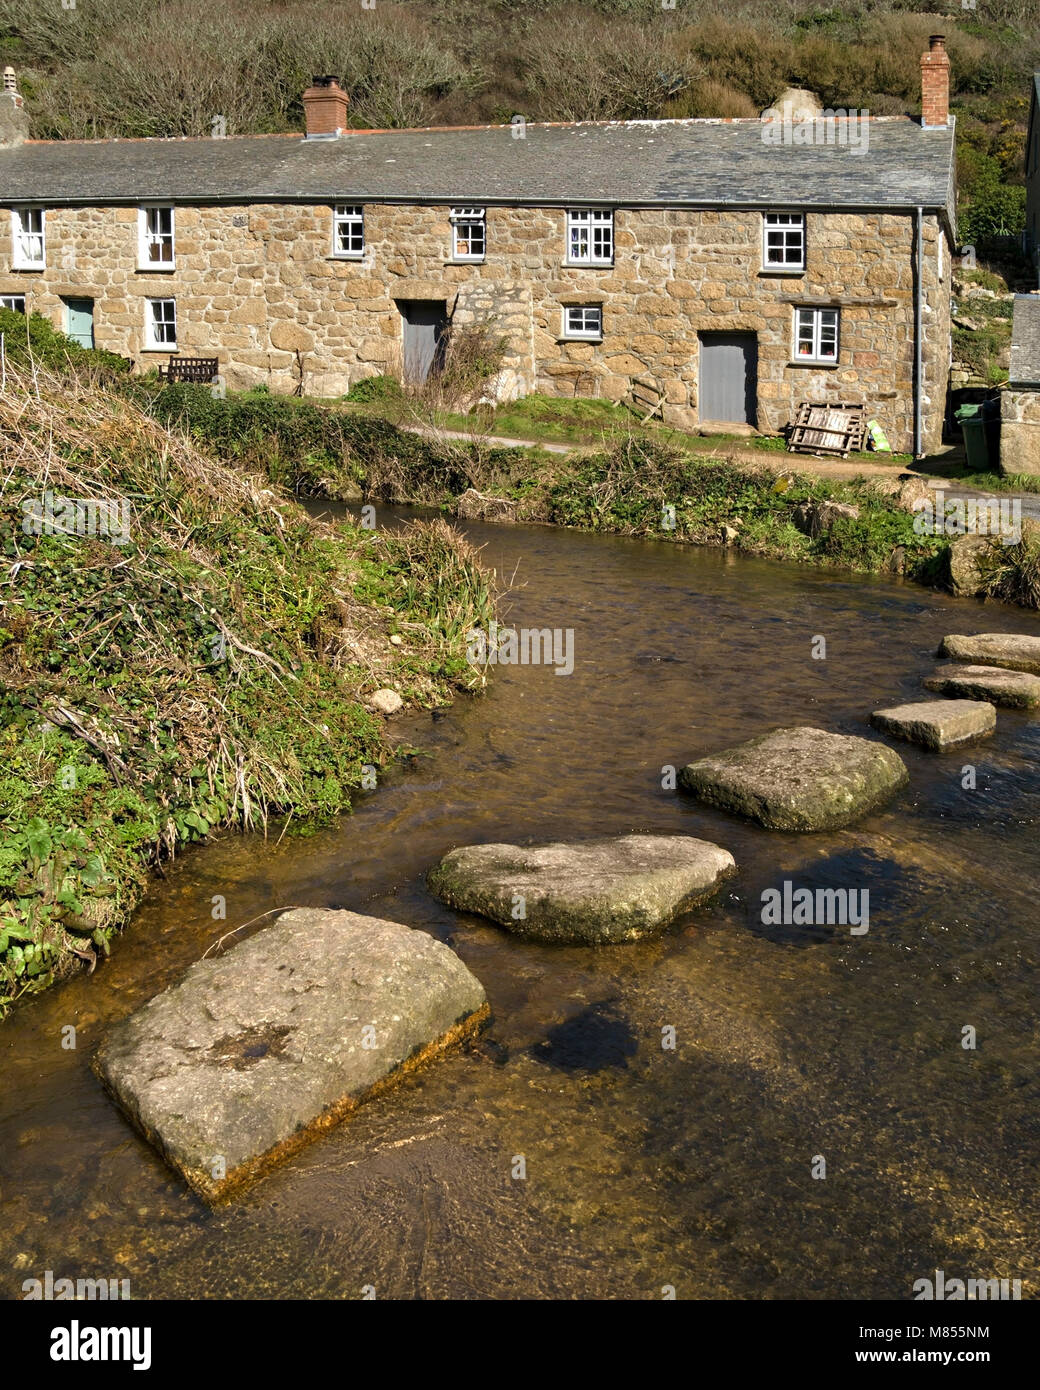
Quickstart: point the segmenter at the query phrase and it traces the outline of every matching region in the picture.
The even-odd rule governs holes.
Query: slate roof
[[[1021,385],[1040,386],[1040,294],[1034,295],[1027,294],[1015,296],[1010,361],[1009,382],[1011,386]]]
[[[196,139],[33,142],[0,151],[0,202],[37,201],[50,205],[122,203],[153,200],[187,203],[245,203],[259,201],[364,201],[555,205],[599,204],[625,206],[718,205],[945,209],[953,222],[953,129],[926,130],[910,118],[874,118],[869,121],[869,148],[864,154],[839,145],[766,145],[759,120],[696,120],[527,126],[525,139],[517,139],[509,126],[349,133],[335,140],[306,140],[296,135]]]

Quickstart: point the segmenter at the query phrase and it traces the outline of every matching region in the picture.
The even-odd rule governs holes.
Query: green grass
[[[491,586],[473,551],[444,522],[420,523],[399,534],[315,523],[285,492],[242,468],[229,468],[159,424],[126,397],[70,373],[26,372],[11,361],[0,413],[10,458],[1,483],[0,536],[7,574],[0,613],[0,1009],[104,953],[142,895],[151,865],[218,826],[264,827],[272,817],[285,818],[291,831],[309,830],[348,809],[366,768],[387,760],[381,720],[364,706],[366,694],[389,685],[414,706],[435,706],[479,682],[465,661],[465,632],[494,611]],[[130,503],[129,538],[121,545],[99,536],[36,533],[23,525],[47,492],[70,498],[107,498]]]

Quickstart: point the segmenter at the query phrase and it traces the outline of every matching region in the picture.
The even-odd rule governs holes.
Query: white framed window
[[[839,314],[838,309],[812,308],[797,308],[795,312],[795,332],[794,355],[797,361],[829,364],[838,362]]]
[[[149,350],[175,350],[177,346],[176,319],[176,304],[174,298],[146,299],[145,304],[145,348]]]
[[[26,313],[26,297],[23,295],[0,295],[0,308],[24,314]]]
[[[139,231],[138,264],[140,270],[174,269],[174,210],[172,206],[143,206],[139,211]]]
[[[333,255],[360,258],[364,253],[364,218],[363,207],[359,205],[339,205],[333,208]]]
[[[613,212],[609,210],[568,210],[567,215],[567,263],[574,265],[612,265],[614,252],[613,241]]]
[[[603,318],[603,310],[601,305],[567,305],[563,311],[563,337],[568,338],[591,340],[598,340],[602,338]]]
[[[484,261],[486,254],[486,210],[482,207],[454,207],[449,210],[452,229],[452,256],[453,260],[474,261]]]
[[[12,209],[12,269],[41,269],[45,267],[45,212],[43,208],[24,207]]]
[[[771,270],[782,269],[796,271],[805,269],[805,220],[803,214],[768,213],[763,216],[763,269]]]

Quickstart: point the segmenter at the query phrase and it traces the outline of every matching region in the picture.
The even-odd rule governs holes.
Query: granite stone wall
[[[96,344],[131,357],[143,369],[165,361],[169,353],[145,347],[145,299],[170,296],[176,300],[180,354],[217,356],[229,390],[266,382],[273,391],[292,391],[302,378],[307,394],[339,395],[362,377],[402,369],[402,301],[441,300],[453,325],[490,321],[509,346],[497,393],[504,397],[539,391],[623,399],[635,378],[657,383],[667,424],[697,428],[699,333],[754,332],[758,343],[757,424],[765,432],[781,428],[801,400],[865,400],[898,451],[912,448],[914,233],[909,215],[809,212],[805,273],[762,271],[762,215],[756,211],[623,210],[615,216],[615,262],[609,269],[566,265],[564,208],[489,207],[486,261],[453,263],[448,207],[370,204],[365,207],[365,253],[359,260],[332,255],[332,209],[326,205],[274,204],[176,208],[175,270],[138,270],[138,212],[135,207],[55,208],[46,212],[47,264],[43,271],[12,270],[11,218],[0,213],[0,294],[26,293],[30,306],[65,327],[65,298],[93,298]],[[950,359],[950,255],[935,217],[925,220],[924,409],[926,451],[939,443]],[[792,350],[794,310],[797,305],[836,307],[841,312],[839,362],[828,368],[798,364]],[[563,309],[567,304],[602,304],[603,341],[568,341],[563,334]]]

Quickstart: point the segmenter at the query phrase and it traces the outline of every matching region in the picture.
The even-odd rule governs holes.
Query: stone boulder
[[[861,515],[857,506],[827,501],[816,502],[808,501],[795,507],[792,514],[793,524],[801,531],[814,539],[829,531],[839,519],[855,520]]]
[[[812,727],[782,728],[685,766],[680,773],[680,784],[704,802],[757,821],[768,829],[807,832],[844,827],[884,803],[909,780],[907,770],[899,756],[885,745],[862,738],[835,734]]]
[[[925,678],[923,683],[927,689],[948,695],[974,700],[989,701],[996,705],[1012,708],[1032,708],[1040,705],[1040,677],[1024,672],[997,667],[969,665],[960,666],[952,663],[937,669],[931,677]]]
[[[203,1199],[216,1203],[330,1128],[368,1097],[478,1029],[489,1013],[482,987],[452,950],[422,931],[347,911],[293,908],[271,925],[218,957],[197,962],[182,979],[111,1030],[95,1060],[95,1070],[127,1116]]]
[[[971,533],[959,536],[950,543],[947,553],[947,581],[952,592],[959,596],[975,596],[984,589],[986,572],[992,562],[993,550],[990,537]]]
[[[1040,637],[1020,634],[987,633],[972,635],[948,635],[943,638],[938,651],[938,655],[973,664],[999,667],[1040,675]]]
[[[682,913],[710,896],[722,880],[737,871],[732,854],[712,843],[685,836],[630,835],[581,843],[558,843],[529,847],[506,844],[473,845],[451,851],[428,876],[429,890],[452,907],[484,916],[522,937],[546,942],[603,945],[633,941],[661,930]]]
[[[376,691],[366,699],[365,703],[374,710],[385,715],[391,715],[396,713],[403,707],[403,699],[397,692],[389,688],[384,688]]]
[[[871,724],[886,734],[913,742],[934,751],[952,747],[992,733],[996,725],[996,711],[993,705],[983,700],[945,700],[917,702],[875,711],[871,716]]]

